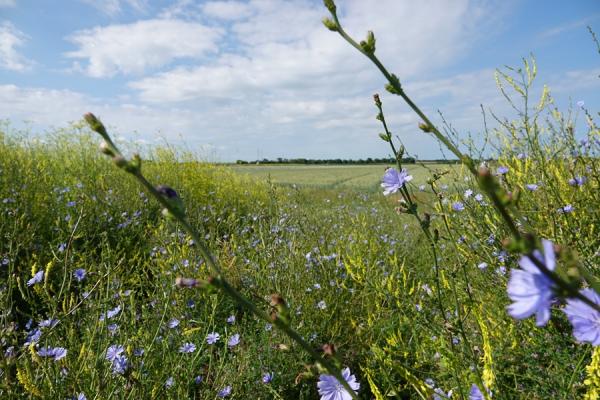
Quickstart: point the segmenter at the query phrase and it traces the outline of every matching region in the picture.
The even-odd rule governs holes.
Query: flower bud
[[[422,131],[428,133],[432,132],[432,127],[430,125],[423,122],[420,122],[418,126]]]
[[[122,168],[126,167],[128,165],[128,161],[121,155],[114,155],[112,161],[113,159],[113,161],[117,167]]]
[[[334,32],[338,30],[338,28],[335,22],[329,18],[325,17],[326,18],[323,18],[322,22],[326,28],[330,30],[330,31],[334,31]]]
[[[105,154],[106,155],[113,156],[115,155],[113,150],[109,144],[105,141],[104,141],[99,145],[101,153]]]

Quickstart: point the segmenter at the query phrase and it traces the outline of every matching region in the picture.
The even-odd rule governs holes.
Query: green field
[[[269,180],[273,183],[284,185],[294,185],[324,188],[352,188],[373,191],[377,190],[387,165],[234,165],[229,167],[237,173],[244,174],[260,180]],[[463,169],[460,164],[408,164],[404,166],[414,178],[411,184],[418,186],[424,184],[433,172],[447,171],[458,173]],[[442,180],[448,182],[455,177],[449,175]]]

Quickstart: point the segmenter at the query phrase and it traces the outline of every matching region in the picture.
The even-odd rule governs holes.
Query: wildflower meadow
[[[359,41],[346,32],[334,0],[325,0],[323,26],[381,72],[381,93],[364,99],[364,107],[372,111],[373,140],[385,142],[397,163],[380,166],[377,178],[365,186],[281,184],[255,178],[229,166],[205,162],[176,146],[141,147],[115,140],[109,123],[89,110],[77,123],[51,131],[44,140],[5,124],[0,127],[0,364],[0,398],[5,399],[358,399],[599,399],[600,392],[600,131],[596,123],[599,114],[578,100],[567,111],[556,108],[550,88],[531,90],[537,74],[536,59],[527,56],[521,65],[496,70],[496,86],[516,113],[513,120],[493,115],[495,128],[486,123],[479,142],[466,140],[450,126],[437,126],[402,87],[402,78],[389,71],[378,56],[374,32]],[[392,102],[410,108],[421,120],[411,135],[433,135],[456,164],[403,163],[413,150],[396,136],[386,110]],[[297,181],[308,182],[315,179],[308,168]]]

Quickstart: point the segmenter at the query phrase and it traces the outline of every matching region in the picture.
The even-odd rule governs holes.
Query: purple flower
[[[106,359],[109,361],[114,362],[114,360],[124,352],[124,347],[121,345],[110,345],[106,352]]]
[[[128,360],[126,356],[121,354],[116,357],[112,362],[112,366],[113,374],[119,374],[124,375],[127,370],[129,366],[129,364]]]
[[[585,176],[576,176],[573,178],[569,179],[568,183],[572,186],[582,186],[586,183],[587,179]]]
[[[527,256],[522,256],[519,261],[519,264],[522,269],[513,269],[511,273],[507,289],[508,295],[513,302],[508,308],[508,313],[514,318],[519,319],[523,319],[535,314],[537,326],[544,326],[548,321],[550,317],[550,307],[554,297],[552,280],[541,272],[531,259]],[[556,260],[553,243],[548,240],[542,240],[543,254],[538,250],[535,250],[532,255],[538,262],[543,264],[549,271],[554,271],[556,264]]]
[[[397,192],[405,183],[411,181],[413,177],[404,169],[399,172],[394,168],[388,168],[386,171],[382,180],[381,186],[384,190],[383,194],[386,195]]]
[[[166,381],[164,386],[166,387],[164,388],[169,388],[173,386],[174,382],[174,381],[173,377],[169,377]]]
[[[74,278],[79,282],[81,282],[85,277],[87,273],[85,269],[79,268],[73,272],[73,274]]]
[[[236,346],[240,343],[240,336],[239,334],[235,334],[229,338],[228,343],[228,347],[232,348]]]
[[[236,315],[231,315],[227,318],[226,322],[229,324],[234,324],[236,319],[235,316]]]
[[[497,174],[502,175],[508,173],[509,169],[508,167],[504,166],[499,166],[497,170]]]
[[[51,357],[55,360],[53,361],[58,361],[66,356],[67,352],[68,351],[64,348],[60,347],[53,348],[49,347],[43,347],[39,349],[37,354],[41,357]]]
[[[479,193],[474,196],[475,201],[482,202],[483,200],[484,199],[482,194]]]
[[[471,389],[469,395],[469,400],[485,400],[485,398],[483,394],[479,388],[476,384],[472,384]]]
[[[179,319],[173,318],[168,322],[167,326],[172,329],[176,328],[180,323]]]
[[[464,204],[460,202],[454,202],[452,205],[453,210],[459,212],[464,210]]]
[[[194,378],[194,381],[197,386],[198,385],[203,381],[203,377],[199,375]]]
[[[322,374],[319,377],[318,388],[318,392],[321,397],[321,400],[351,400],[352,398],[350,394],[334,376]],[[349,368],[345,368],[342,372],[342,376],[355,393],[360,389],[360,385],[353,374],[352,376]]]
[[[41,321],[38,325],[40,327],[47,327],[52,328],[58,324],[59,320],[55,319],[49,319]]]
[[[231,394],[232,390],[232,387],[230,386],[226,386],[226,387],[220,390],[217,395],[219,398],[223,398],[227,397]]]
[[[526,184],[526,188],[530,191],[535,191],[537,190],[539,186],[536,184]]]
[[[41,271],[36,272],[32,278],[27,282],[27,286],[31,286],[38,283],[42,282],[44,277],[44,270],[39,270]]]
[[[590,343],[594,346],[600,345],[600,312],[592,308],[579,299],[573,299],[569,298],[563,310],[567,316],[573,327],[573,334],[579,342],[586,342]],[[593,289],[587,288],[579,292],[584,296],[596,304],[600,304],[600,296]]]
[[[571,204],[567,204],[567,205],[558,209],[557,211],[562,214],[563,213],[569,213],[573,211],[574,209],[574,208]]]
[[[182,353],[193,353],[196,349],[196,348],[195,344],[191,343],[187,342],[189,343],[185,343],[179,348],[179,352]]]
[[[25,341],[24,345],[27,346],[31,344],[38,343],[41,338],[42,333],[40,329],[39,328],[35,328],[35,329],[28,333]]]
[[[121,310],[121,306],[119,305],[113,309],[106,312],[106,314],[102,314],[99,319],[100,321],[104,321],[106,319],[110,319],[114,317],[119,314]]]
[[[206,342],[210,345],[214,344],[219,341],[220,337],[219,333],[213,332],[211,333],[209,333],[206,338]]]
[[[270,372],[266,372],[268,373],[263,374],[262,379],[261,378],[263,384],[269,384],[272,380],[274,376],[274,373]]]
[[[61,243],[58,247],[58,251],[60,252],[64,252],[66,248],[66,243]]]
[[[326,305],[325,301],[322,300],[317,303],[317,309],[318,307],[321,311],[322,310],[326,309],[327,305]]]
[[[581,100],[576,103],[579,108],[583,108],[585,104],[586,103],[582,100]]]

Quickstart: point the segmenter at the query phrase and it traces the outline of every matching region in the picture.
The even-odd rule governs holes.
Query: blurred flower
[[[585,102],[582,100],[578,101],[576,102],[578,103],[576,103],[579,108],[583,108],[585,106]]]
[[[235,334],[229,338],[228,343],[228,347],[232,348],[236,346],[240,343],[240,336],[239,334]]]
[[[37,354],[41,357],[51,357],[55,360],[53,361],[58,361],[66,356],[67,352],[66,348],[58,347],[53,348],[49,347],[42,347],[38,350]]]
[[[179,319],[173,318],[168,322],[167,326],[172,329],[176,328],[180,323]]]
[[[215,342],[219,341],[220,337],[219,333],[213,332],[211,333],[209,333],[206,338],[206,342],[211,345],[217,343]]]
[[[220,390],[217,395],[220,398],[224,398],[230,395],[232,391],[232,387],[230,386],[226,386],[226,387]]]
[[[536,184],[526,184],[525,187],[530,191],[535,191],[537,190],[539,186]]]
[[[576,177],[569,179],[568,183],[572,186],[580,186],[584,185],[587,180],[588,179],[584,176],[576,176]]]
[[[235,316],[236,315],[231,315],[227,318],[226,322],[229,324],[234,324],[236,319]]]
[[[172,376],[168,378],[167,379],[165,382],[165,388],[169,388],[173,386],[174,382],[174,380]]]
[[[31,286],[38,283],[42,282],[44,277],[44,270],[39,270],[41,271],[36,272],[33,277],[29,280],[27,282],[27,286]]]
[[[58,247],[58,251],[60,252],[64,252],[66,248],[66,243],[61,243]]]
[[[77,268],[73,273],[74,278],[79,282],[80,282],[85,278],[86,274],[86,270],[82,268]]]
[[[274,373],[270,372],[266,372],[268,373],[263,374],[262,379],[262,383],[265,384],[269,384],[272,380],[274,376]]]
[[[179,352],[182,353],[191,353],[195,351],[196,349],[196,348],[195,344],[188,342],[186,343],[185,343],[179,348]]]
[[[199,375],[194,378],[194,381],[197,386],[198,385],[203,381],[203,377]]]
[[[497,174],[502,175],[508,173],[509,169],[508,167],[504,166],[499,166],[497,170]]]
[[[48,319],[42,321],[37,325],[40,327],[48,327],[52,328],[57,325],[57,323],[60,321],[56,319]]]
[[[106,352],[106,359],[112,362],[113,361],[120,355],[124,352],[124,347],[121,345],[113,345],[109,346]]]
[[[550,317],[550,307],[554,297],[552,280],[540,271],[534,262],[527,256],[522,256],[518,262],[521,268],[512,270],[507,288],[508,295],[513,302],[508,308],[508,313],[514,318],[519,319],[523,319],[535,314],[536,316],[536,324],[543,327],[548,321]],[[554,271],[556,264],[556,258],[553,243],[548,240],[542,240],[543,253],[538,250],[533,251],[532,257],[551,271]]]
[[[485,398],[483,394],[479,388],[476,384],[472,384],[471,389],[469,395],[469,400],[485,400]]]
[[[452,209],[459,212],[464,210],[464,204],[460,202],[454,202],[452,205]]]
[[[317,303],[317,308],[321,309],[322,310],[326,309],[327,306],[326,305],[325,301],[322,300]]]
[[[319,377],[318,388],[318,392],[321,397],[321,400],[351,400],[352,398],[350,394],[334,376],[322,374]],[[341,371],[342,376],[356,394],[359,389],[360,385],[353,374],[352,376],[349,368],[346,368]]]
[[[467,189],[464,193],[464,198],[466,199],[470,198],[473,194],[473,190],[469,189]]]
[[[129,363],[127,358],[125,355],[119,354],[112,362],[112,369],[114,374],[121,374],[121,375],[125,374],[125,373],[129,367]]]
[[[562,207],[557,210],[560,213],[569,213],[573,211],[574,209],[574,207],[570,204],[565,205],[567,206]]]
[[[386,195],[397,192],[405,183],[412,180],[412,176],[404,169],[399,172],[394,168],[388,168],[386,171],[382,180],[381,186],[384,190],[383,194]]]
[[[485,262],[479,263],[477,267],[482,270],[486,269],[488,266],[489,265]]]
[[[482,202],[483,200],[484,199],[482,194],[479,193],[474,196],[475,201]]]
[[[600,346],[600,312],[592,308],[579,299],[575,299],[569,298],[563,310],[567,316],[573,327],[573,334],[579,342],[586,342],[596,346]],[[600,296],[592,288],[585,288],[580,293],[584,296],[596,304],[600,305]]]

